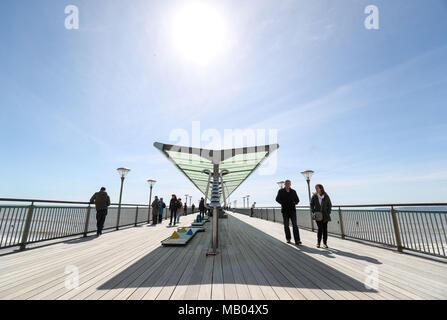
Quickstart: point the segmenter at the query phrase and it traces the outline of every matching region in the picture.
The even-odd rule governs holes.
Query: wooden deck
[[[206,224],[207,231],[199,234],[185,247],[162,247],[159,243],[173,232],[174,228],[167,228],[167,221],[155,227],[144,226],[106,233],[99,238],[93,237],[70,240],[31,250],[0,256],[0,299],[189,299],[265,299],[269,300],[312,299],[447,299],[447,263],[400,253],[351,241],[330,237],[328,242],[330,249],[315,249],[316,233],[300,230],[303,245],[298,247],[284,243],[283,225],[238,214],[230,214],[228,218],[220,220],[220,232],[219,255],[206,257],[211,241],[210,223]],[[65,273],[67,266],[75,266],[79,271],[79,287],[72,289],[66,289],[66,279],[71,276]],[[378,289],[366,289],[364,282],[371,270],[377,270],[379,278]],[[182,225],[189,226],[193,219],[193,215],[182,218]]]

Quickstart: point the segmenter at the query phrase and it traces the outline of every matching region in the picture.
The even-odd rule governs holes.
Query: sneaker
[[[317,248],[320,248],[320,244],[318,242],[316,245]]]
[[[327,244],[323,244],[323,248],[327,249],[328,248]]]

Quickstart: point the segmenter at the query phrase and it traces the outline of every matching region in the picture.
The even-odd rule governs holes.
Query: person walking
[[[255,205],[256,205],[256,202],[254,202],[251,207],[251,210],[250,217],[253,217]]]
[[[158,196],[155,196],[154,200],[151,205],[152,213],[152,225],[156,225],[157,224],[158,216],[159,201]]]
[[[195,208],[195,204],[193,203],[191,207],[192,213],[193,214],[194,214]]]
[[[180,216],[184,214],[184,206],[182,202],[181,198],[178,198],[177,211],[177,224],[178,222],[179,224]]]
[[[163,198],[161,197],[159,202],[158,203],[158,223],[162,223],[163,214],[165,207],[166,209],[166,205],[163,201]]]
[[[170,221],[169,226],[173,225],[172,224],[173,221],[175,226],[176,221],[176,215],[178,202],[175,194],[172,194],[169,207],[170,211]]]
[[[106,192],[106,188],[105,187],[101,187],[100,191],[95,193],[90,199],[90,203],[94,203],[97,212],[96,216],[97,224],[97,236],[101,235],[104,225],[107,214],[108,208],[110,205],[110,198]]]
[[[287,243],[291,243],[291,237],[289,225],[289,220],[291,220],[292,224],[294,238],[296,246],[301,244],[298,226],[297,223],[296,209],[296,205],[299,203],[299,199],[295,190],[291,188],[291,181],[286,179],[285,183],[285,187],[279,190],[277,195],[276,200],[281,206],[281,210],[283,217],[284,229]]]
[[[205,212],[205,201],[203,197],[202,197],[199,204],[199,211],[202,219],[204,218]]]
[[[321,240],[323,240],[323,248],[328,248],[327,243],[328,234],[327,230],[328,222],[331,221],[331,217],[330,217],[332,205],[331,201],[329,197],[325,191],[323,185],[318,184],[315,186],[316,192],[312,197],[310,206],[311,206],[312,215],[317,224],[318,228],[317,237],[317,248],[321,248],[320,247]]]

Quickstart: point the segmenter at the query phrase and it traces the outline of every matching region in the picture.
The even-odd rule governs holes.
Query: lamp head
[[[315,172],[311,170],[307,170],[300,173],[305,177],[306,181],[310,181],[311,178],[314,173]]]
[[[122,168],[118,168],[117,170],[121,177],[121,178],[125,178],[128,173],[130,170],[129,168],[121,167]]]

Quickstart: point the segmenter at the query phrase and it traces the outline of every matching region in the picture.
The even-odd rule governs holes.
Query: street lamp
[[[121,179],[121,185],[120,190],[119,203],[117,217],[116,230],[120,229],[119,228],[119,224],[121,208],[122,195],[123,187],[124,180],[130,169],[122,167],[120,168],[117,169],[117,170],[120,175]]]
[[[246,202],[245,201],[246,197],[245,196],[241,198],[243,198],[243,208],[246,208]]]
[[[247,208],[250,208],[249,201],[249,199],[250,195],[245,196],[247,197]]]
[[[149,225],[150,221],[151,205],[152,190],[153,186],[156,182],[156,180],[150,179],[148,179],[147,182],[149,183],[150,189],[150,194],[148,208],[148,218],[147,222]],[[154,221],[153,222],[154,224]]]
[[[312,213],[310,204],[311,202],[310,182],[310,180],[311,178],[314,173],[315,172],[311,170],[307,170],[300,173],[305,177],[308,187],[309,205],[310,209],[311,227],[313,232],[314,230],[314,223],[312,217]]]
[[[281,181],[277,182],[277,183],[280,189],[283,189],[285,184],[285,181]]]

